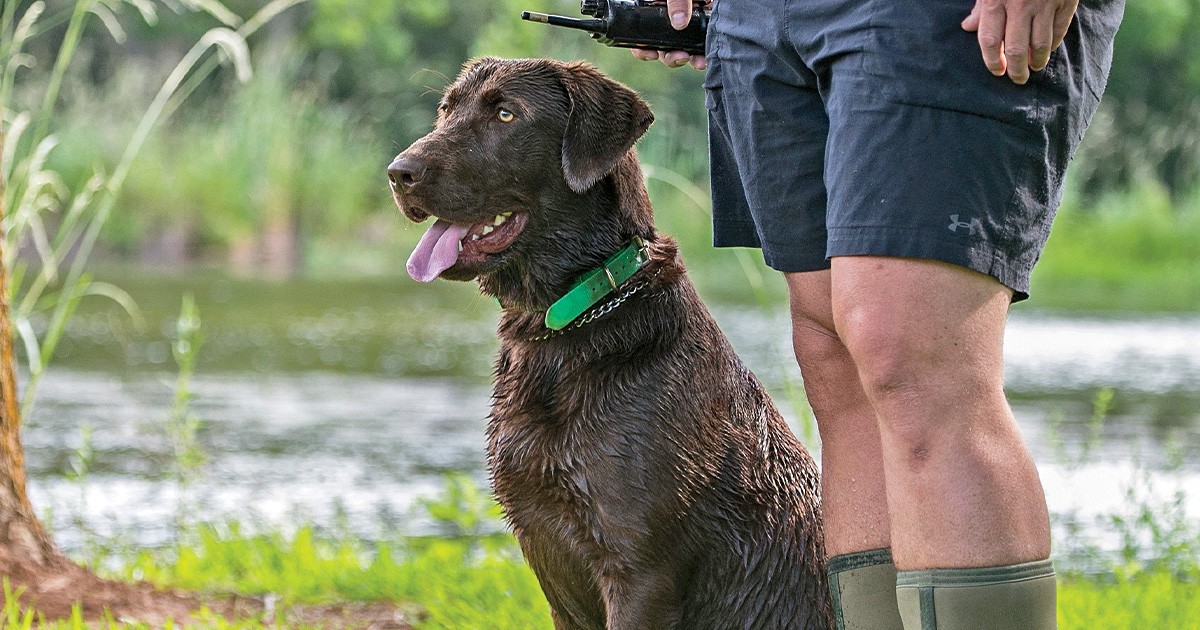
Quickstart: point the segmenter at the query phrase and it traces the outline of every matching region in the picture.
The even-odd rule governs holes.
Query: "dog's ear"
[[[567,64],[563,80],[570,102],[570,106],[562,150],[562,165],[567,184],[577,193],[584,192],[611,171],[625,154],[642,135],[654,120],[648,104],[630,89],[606,77],[588,63]]]

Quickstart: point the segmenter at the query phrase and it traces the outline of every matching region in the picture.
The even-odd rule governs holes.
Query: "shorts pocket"
[[[894,103],[950,110],[989,118],[1019,127],[1029,133],[1041,133],[1038,104],[1041,87],[1036,79],[1023,86],[1015,85],[1005,77],[995,77],[986,69],[975,34],[961,29],[961,21],[970,12],[971,2],[963,0],[872,0],[870,25],[865,40],[862,69],[869,77],[878,97]]]
[[[705,107],[711,112],[718,107],[722,94],[723,86],[721,74],[720,52],[720,36],[717,29],[719,12],[718,7],[723,3],[719,1],[714,3],[706,35],[705,54],[707,64],[703,86],[705,90]]]
[[[707,110],[714,111],[718,108],[723,94],[723,86],[719,74],[717,71],[718,65],[712,57],[707,59],[708,65],[704,82],[705,96],[705,106]]]

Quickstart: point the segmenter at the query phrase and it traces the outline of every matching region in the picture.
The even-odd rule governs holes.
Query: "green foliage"
[[[489,493],[478,485],[466,474],[456,473],[447,475],[445,479],[445,489],[440,497],[422,499],[420,505],[428,512],[429,516],[449,530],[449,535],[456,538],[481,536],[488,529],[494,529],[502,515],[502,509]]]
[[[18,109],[9,100],[22,70],[33,63],[25,48],[35,36],[47,32],[36,30],[46,5],[35,1],[18,17],[14,3],[6,3],[0,15],[0,107],[5,122],[0,181],[6,184],[0,196],[0,206],[4,211],[3,236],[4,266],[13,271],[11,319],[23,342],[30,375],[22,401],[22,415],[27,415],[35,401],[38,384],[80,300],[89,295],[107,295],[133,312],[128,295],[113,286],[92,281],[83,271],[136,158],[152,131],[172,108],[173,99],[187,96],[190,81],[202,80],[215,66],[216,50],[233,64],[240,80],[250,75],[247,37],[280,10],[299,0],[276,0],[235,31],[223,26],[209,29],[192,46],[167,77],[128,138],[111,173],[96,169],[82,186],[73,192],[47,162],[58,141],[51,132],[60,90],[89,16],[99,16],[110,31],[120,31],[108,5],[97,0],[76,0],[37,112]],[[16,257],[22,246],[32,245],[37,254],[37,267]],[[221,5],[214,0],[198,4],[218,13]],[[206,54],[213,65],[205,67]]]
[[[1200,525],[1188,517],[1186,507],[1187,492],[1178,488],[1169,500],[1154,499],[1151,478],[1141,471],[1126,488],[1126,507],[1122,510],[1104,517],[1111,522],[1111,529],[1119,535],[1121,542],[1121,553],[1126,566],[1135,569],[1161,569],[1176,574],[1195,574],[1200,571]]]
[[[277,595],[282,603],[327,603],[346,600],[418,603],[421,610],[420,630],[475,628],[551,628],[548,609],[535,577],[521,559],[512,538],[500,538],[481,548],[466,540],[438,539],[411,539],[379,544],[372,550],[357,542],[320,539],[307,527],[292,534],[244,535],[236,525],[223,529],[201,528],[195,546],[183,546],[168,554],[143,553],[125,570],[125,574],[188,590]]]
[[[181,227],[197,242],[224,244],[251,239],[278,224],[300,232],[302,242],[310,235],[343,236],[373,212],[390,204],[382,175],[386,149],[344,110],[319,103],[313,93],[297,86],[297,71],[288,51],[281,49],[264,56],[255,78],[207,115],[194,115],[170,136],[160,136],[137,162],[121,204],[137,211],[123,214],[114,221],[113,234],[127,246],[136,244],[139,237]],[[86,112],[80,112],[72,127],[87,128]]]
[[[174,397],[167,426],[167,431],[174,455],[173,468],[177,481],[186,485],[198,475],[206,460],[205,454],[196,437],[202,422],[190,412],[192,396],[191,383],[199,356],[199,351],[204,341],[199,314],[193,295],[189,293],[184,295],[179,316],[176,323],[176,337],[171,347],[173,357],[178,368]]]
[[[1090,527],[1074,509],[1052,515],[1052,520],[1069,534],[1055,544],[1055,554],[1062,568],[1074,574],[1102,575],[1113,569],[1119,575],[1130,575],[1145,572],[1165,572],[1175,575],[1200,575],[1200,524],[1188,516],[1186,508],[1188,497],[1185,488],[1178,486],[1168,499],[1155,492],[1150,473],[1139,464],[1140,457],[1134,452],[1135,471],[1125,488],[1125,502],[1118,510],[1095,517]],[[1068,473],[1073,474],[1085,465],[1096,463],[1096,452],[1102,441],[1102,434],[1107,415],[1114,406],[1117,394],[1113,388],[1100,388],[1093,398],[1091,415],[1085,422],[1087,433],[1080,449],[1075,453],[1068,452],[1060,435],[1064,421],[1062,413],[1052,414],[1047,429],[1047,441],[1054,451],[1055,458]],[[1166,472],[1179,472],[1183,464],[1183,449],[1175,445],[1168,454]],[[1119,541],[1119,548],[1105,552],[1094,538],[1099,531]]]
[[[535,577],[522,559],[515,540],[507,534],[484,534],[501,530],[499,509],[488,493],[465,476],[450,475],[440,497],[424,500],[419,505],[435,520],[453,525],[453,537],[396,538],[392,541],[368,545],[355,539],[322,537],[311,527],[302,527],[292,533],[247,534],[239,524],[188,526],[176,548],[136,553],[125,562],[120,574],[127,579],[143,579],[188,590],[213,593],[270,594],[284,604],[323,604],[341,601],[391,601],[417,613],[419,629],[502,628],[550,628],[548,609]]]
[[[514,541],[507,539],[480,553],[463,540],[413,540],[377,546],[373,552],[358,544],[317,539],[308,528],[291,535],[245,536],[236,527],[219,534],[210,529],[195,546],[176,549],[176,558],[143,554],[125,575],[145,577],[163,585],[211,592],[274,593],[285,603],[327,603],[346,600],[407,602],[406,609],[420,611],[416,625],[421,630],[479,628],[522,630],[551,627],[547,606],[534,576],[517,554]],[[1059,584],[1059,628],[1098,630],[1131,630],[1144,628],[1193,630],[1200,615],[1200,572],[1172,573],[1167,571],[1133,572],[1121,570],[1098,578],[1066,577]]]
[[[305,67],[325,88],[327,97],[335,102],[353,105],[378,136],[406,145],[429,128],[437,99],[427,97],[430,90],[439,90],[469,56],[471,44],[481,23],[479,2],[413,2],[409,0],[382,0],[374,2],[361,2],[354,0],[314,0],[312,17],[301,27],[299,42],[304,48],[297,52],[306,60]]]
[[[276,25],[264,47],[263,69],[245,90],[226,90],[223,79],[205,85],[191,79],[179,94],[195,94],[169,135],[151,137],[131,172],[102,237],[106,243],[129,255],[174,234],[184,233],[192,259],[237,258],[230,252],[264,250],[263,234],[290,228],[311,272],[395,269],[379,261],[409,245],[393,215],[381,171],[389,156],[429,130],[439,92],[470,58],[484,54],[590,60],[612,76],[639,90],[655,109],[656,122],[639,144],[660,226],[679,240],[706,296],[751,303],[759,298],[742,273],[744,254],[712,251],[707,209],[696,211],[693,192],[706,198],[707,153],[701,72],[635,61],[627,51],[600,47],[582,33],[519,21],[521,9],[576,15],[576,0],[500,0],[461,2],[311,0],[309,7]],[[1149,0],[1128,5],[1107,94],[1072,171],[1073,189],[1035,282],[1035,304],[1084,308],[1200,309],[1195,263],[1198,195],[1188,192],[1200,178],[1200,56],[1192,54],[1200,42],[1200,0]],[[161,50],[182,46],[210,16],[161,12],[157,30],[135,23],[125,29],[146,52],[138,57],[122,52],[102,30],[81,29],[78,49],[102,61],[59,82],[71,106],[58,121],[68,131],[55,136],[64,146],[45,158],[64,173],[57,188],[86,191],[96,163],[115,170],[136,103],[129,101],[139,78],[156,71]],[[231,0],[228,13],[249,14],[255,2]],[[51,11],[61,31],[75,13]],[[767,284],[770,300],[782,301],[780,283]],[[96,195],[106,195],[102,182],[92,182]],[[31,100],[31,112],[44,106],[41,97]],[[164,111],[179,107],[178,96]]]
[[[1076,578],[1060,582],[1058,593],[1058,629],[1063,630],[1141,630],[1149,628],[1179,630],[1194,630],[1200,627],[1200,574],[1194,573],[1179,575],[1163,571],[1129,574],[1117,574],[1111,579],[1098,579]]]
[[[1176,196],[1195,191],[1200,180],[1200,55],[1195,54],[1200,45],[1200,0],[1141,0],[1127,3],[1124,20],[1117,35],[1114,59],[1104,103],[1082,148],[1076,170],[1089,191],[1121,189],[1148,178],[1158,181]]]
[[[370,544],[351,538],[322,536],[309,526],[291,532],[249,533],[236,523],[224,526],[193,525],[173,548],[127,554],[116,577],[149,580],[162,586],[216,594],[232,592],[270,597],[285,605],[383,601],[397,603],[419,630],[460,630],[466,628],[514,629],[552,628],[548,607],[533,573],[522,559],[515,539],[507,534],[445,538],[393,537],[390,541]],[[1059,625],[1063,629],[1116,630],[1151,627],[1169,630],[1195,630],[1200,608],[1200,570],[1195,561],[1196,546],[1157,546],[1152,552],[1168,554],[1157,563],[1119,562],[1091,575],[1063,571],[1059,586]],[[461,523],[480,530],[496,525],[491,500],[465,478],[451,477],[441,497],[423,503],[439,520]],[[10,592],[0,629],[28,630],[32,613],[18,609]],[[256,619],[227,621],[215,618],[186,628],[262,627]],[[1177,517],[1152,507],[1140,518],[1158,528],[1170,528]],[[75,630],[81,626],[69,620],[58,625],[57,630]],[[1103,393],[1096,398],[1099,406],[1107,405]],[[275,626],[292,627],[284,618]],[[1143,501],[1131,494],[1131,506]]]
[[[1088,430],[1078,452],[1074,454],[1069,453],[1062,438],[1061,431],[1064,419],[1061,411],[1050,415],[1047,419],[1046,442],[1053,452],[1057,463],[1067,470],[1073,472],[1083,465],[1092,462],[1092,454],[1101,444],[1103,427],[1108,414],[1112,408],[1115,390],[1106,386],[1097,391],[1093,398],[1093,411],[1086,423]]]
[[[1077,198],[1064,201],[1049,242],[1034,274],[1032,296],[1037,304],[1104,310],[1139,308],[1150,310],[1200,310],[1200,191],[1173,203],[1163,185],[1141,179],[1137,186],[1127,191],[1110,193],[1099,198],[1092,209],[1085,211]]]

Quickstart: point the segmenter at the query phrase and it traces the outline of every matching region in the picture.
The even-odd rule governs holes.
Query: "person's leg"
[[[1054,628],[1053,574],[1047,561],[1050,548],[1048,512],[1037,472],[1003,393],[1002,350],[1004,325],[1012,291],[990,277],[964,268],[934,261],[873,256],[845,256],[832,259],[831,298],[835,328],[857,367],[858,377],[879,421],[892,547],[900,576],[898,591],[906,627]]]
[[[822,441],[822,511],[831,590],[838,630],[901,630],[895,592],[896,571],[891,561],[889,527],[879,432],[875,413],[859,383],[857,369],[834,330],[829,269],[810,272],[785,274],[789,288],[795,354],[803,376],[806,395],[814,411]]]
[[[814,412],[821,438],[822,507],[827,555],[832,556],[890,546],[889,529],[880,440],[875,413],[859,382],[857,368],[834,329],[830,292],[830,270],[787,274],[793,330],[793,347],[802,375],[806,395]]]

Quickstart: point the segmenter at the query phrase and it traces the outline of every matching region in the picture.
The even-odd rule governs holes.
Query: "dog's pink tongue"
[[[438,218],[435,223],[425,233],[407,261],[406,268],[412,278],[420,282],[429,282],[437,278],[440,273],[454,265],[457,259],[459,243],[471,227],[458,225]]]

